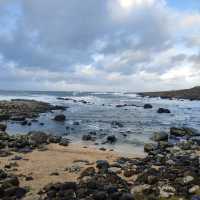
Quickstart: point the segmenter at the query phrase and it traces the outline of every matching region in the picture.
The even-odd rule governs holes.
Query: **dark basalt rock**
[[[148,143],[144,145],[144,151],[148,153],[149,152],[156,150],[158,146],[157,145],[157,144],[152,143]]]
[[[7,127],[7,125],[5,124],[0,123],[0,131],[5,131]]]
[[[62,139],[62,137],[60,136],[49,135],[48,140],[49,143],[60,143]]]
[[[62,114],[58,115],[56,115],[54,119],[55,121],[64,122],[66,120],[66,116]]]
[[[167,141],[168,139],[168,133],[164,132],[155,132],[152,137],[153,140],[158,142],[159,141]]]
[[[152,109],[154,107],[150,104],[145,104],[144,107],[144,109]]]
[[[107,142],[112,144],[116,142],[117,140],[116,136],[112,135],[111,135],[107,137]]]
[[[180,137],[185,137],[183,136],[189,137],[196,136],[200,136],[200,133],[196,130],[191,128],[183,127],[184,128],[171,127],[170,130],[170,134],[171,136]]]
[[[40,144],[44,144],[46,143],[47,145],[48,141],[48,137],[49,138],[47,134],[43,132],[39,131],[32,131],[27,134],[30,135],[30,142],[37,145]]]
[[[0,121],[5,121],[10,119],[10,115],[6,114],[0,114]]]
[[[27,192],[25,188],[19,187],[19,179],[15,176],[9,175],[5,172],[2,170],[0,170],[0,198],[4,200],[18,199],[22,199],[26,193]]]
[[[170,113],[172,112],[168,109],[163,108],[159,108],[157,111],[157,113],[161,113],[159,114],[164,113]]]
[[[91,141],[93,137],[89,134],[85,135],[83,135],[82,138],[83,141]]]

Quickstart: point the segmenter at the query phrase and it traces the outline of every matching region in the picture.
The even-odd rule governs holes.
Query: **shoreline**
[[[70,143],[69,146],[62,146],[58,144],[50,144],[46,146],[47,149],[43,151],[35,150],[31,152],[26,154],[18,153],[13,153],[13,155],[6,157],[0,157],[0,168],[4,168],[5,166],[13,163],[17,163],[17,166],[12,168],[12,167],[7,171],[19,177],[20,182],[20,186],[32,188],[31,189],[27,196],[23,199],[28,200],[38,199],[39,196],[37,195],[40,190],[48,184],[51,183],[70,181],[77,181],[78,178],[83,170],[90,166],[95,166],[96,160],[108,160],[110,164],[121,156],[115,152],[106,151],[102,151],[94,148],[84,148],[84,146],[79,145]],[[20,161],[15,161],[11,160],[16,156],[21,157]],[[27,181],[25,177],[33,178],[33,180]],[[67,166],[70,170],[66,171]]]

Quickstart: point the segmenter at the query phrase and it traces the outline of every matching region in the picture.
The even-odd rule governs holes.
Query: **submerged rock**
[[[116,136],[112,135],[111,135],[107,137],[107,142],[112,144],[116,142],[117,140]]]
[[[144,107],[144,109],[152,109],[154,107],[150,104],[145,104]]]
[[[66,116],[62,114],[58,115],[56,115],[54,119],[55,121],[64,122],[66,120]]]
[[[159,108],[157,111],[157,113],[161,113],[159,114],[164,113],[170,113],[172,112],[168,109],[163,108]]]

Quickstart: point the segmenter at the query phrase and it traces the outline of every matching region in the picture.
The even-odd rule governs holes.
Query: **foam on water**
[[[182,101],[178,100],[171,100],[156,98],[142,98],[135,94],[129,93],[94,92],[34,92],[4,91],[0,93],[0,100],[21,99],[31,99],[48,102],[54,104],[67,106],[69,107],[64,113],[67,119],[65,123],[59,123],[52,120],[55,115],[60,113],[62,111],[57,111],[53,113],[42,114],[38,120],[45,124],[42,126],[38,123],[32,123],[32,126],[22,126],[19,124],[9,124],[8,131],[13,134],[18,133],[26,133],[32,130],[41,130],[52,134],[65,135],[70,138],[75,142],[82,142],[81,139],[83,134],[87,134],[92,131],[97,131],[97,141],[100,145],[104,139],[105,140],[107,135],[114,135],[118,138],[118,142],[114,145],[101,145],[110,148],[125,152],[142,151],[143,144],[148,141],[154,131],[169,131],[170,126],[189,126],[200,130],[200,120],[199,116],[200,110],[200,105],[199,101],[190,101],[186,100]],[[171,110],[171,114],[159,114],[156,112],[159,107],[167,108]],[[88,104],[84,104],[80,102],[76,103],[72,101],[59,100],[58,97],[70,98],[78,101],[83,100],[91,103]],[[120,121],[125,127],[117,128],[111,126],[111,121]],[[116,104],[133,104],[140,107],[131,106],[127,107],[116,108]],[[153,109],[143,109],[144,103],[150,103],[153,105]],[[78,121],[81,125],[73,125],[74,121]]]

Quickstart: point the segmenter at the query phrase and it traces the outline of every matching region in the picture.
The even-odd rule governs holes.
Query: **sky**
[[[64,91],[129,91],[133,92],[167,90],[188,88],[200,85],[200,0],[83,0],[0,0],[0,89],[9,90],[41,90]]]

